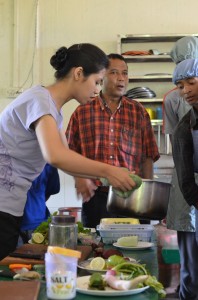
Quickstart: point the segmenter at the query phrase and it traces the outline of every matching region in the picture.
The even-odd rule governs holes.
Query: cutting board
[[[8,256],[2,260],[0,261],[0,265],[7,265],[15,263],[30,264],[34,265],[37,264],[44,264],[44,254],[46,253],[47,249],[47,245],[33,244],[25,244],[15,250],[15,252],[23,254],[31,254],[40,255],[42,259],[24,258],[26,257],[22,258]],[[85,260],[88,258],[91,253],[93,247],[81,245],[77,246],[77,250],[81,252],[81,256],[80,261]]]
[[[5,300],[37,300],[39,292],[40,286],[40,282],[38,281],[1,281],[0,284],[0,299]]]

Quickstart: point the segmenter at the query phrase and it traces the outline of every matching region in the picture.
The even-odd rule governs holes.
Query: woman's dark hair
[[[85,43],[80,44],[75,44],[68,48],[64,47],[59,48],[54,55],[50,58],[50,63],[54,68],[56,70],[55,74],[55,78],[58,80],[63,79],[69,72],[73,67],[82,67],[84,76],[87,77],[92,74],[97,73],[101,70],[108,67],[109,64],[107,55],[99,48],[93,44]]]

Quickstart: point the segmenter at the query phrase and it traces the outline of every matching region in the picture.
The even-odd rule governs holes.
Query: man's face
[[[198,77],[193,77],[187,79],[181,80],[177,82],[177,86],[179,90],[180,95],[190,104],[188,105],[194,106],[198,106]]]
[[[128,83],[128,68],[126,64],[123,60],[117,59],[110,59],[110,64],[106,72],[103,83],[102,91],[109,96],[114,97],[119,97],[123,96],[126,92],[127,87]]]

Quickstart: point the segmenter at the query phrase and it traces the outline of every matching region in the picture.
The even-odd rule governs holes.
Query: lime
[[[90,268],[94,270],[103,270],[105,268],[106,264],[105,260],[101,257],[96,257],[92,259],[90,263]]]
[[[34,233],[32,235],[32,242],[38,244],[40,244],[44,242],[45,237],[43,236],[44,235],[38,232]]]

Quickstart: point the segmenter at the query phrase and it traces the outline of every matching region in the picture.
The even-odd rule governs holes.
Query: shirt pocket
[[[141,134],[141,130],[134,129],[126,127],[124,127],[121,129],[120,142],[120,150],[130,155],[137,156],[141,155],[142,151]]]

